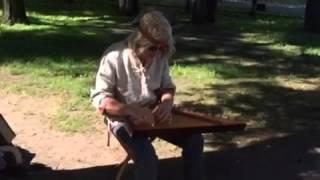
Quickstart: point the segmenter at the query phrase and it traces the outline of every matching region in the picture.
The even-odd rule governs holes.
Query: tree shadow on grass
[[[303,55],[303,45],[299,39],[293,39],[289,37],[290,42],[295,42],[301,46],[301,56],[289,56],[282,53],[284,52],[269,49],[270,42],[264,43],[250,43],[242,41],[243,35],[239,32],[227,32],[213,26],[208,25],[198,26],[193,26],[189,24],[184,24],[175,30],[177,46],[178,51],[175,57],[175,63],[185,66],[208,65],[219,67],[211,70],[217,72],[218,76],[225,78],[250,78],[255,77],[264,78],[279,75],[289,75],[293,74],[310,77],[317,77],[320,73],[320,63],[316,60],[318,56]],[[125,21],[115,14],[111,10],[99,11],[102,14],[91,14],[87,12],[90,6],[81,5],[81,2],[76,1],[74,7],[69,12],[64,14],[71,17],[84,15],[90,19],[76,20],[69,24],[62,24],[66,21],[58,21],[42,19],[32,15],[31,20],[37,26],[48,26],[47,29],[34,30],[17,32],[5,32],[0,35],[0,63],[16,61],[21,62],[29,62],[39,58],[46,58],[58,62],[63,62],[67,59],[71,59],[71,61],[81,62],[85,59],[98,59],[101,55],[104,49],[113,42],[124,39],[126,35],[132,31],[132,27],[126,26],[119,26],[119,22]],[[47,2],[38,4],[34,2],[30,2],[35,12],[48,13],[51,15],[59,15],[58,8],[63,2]],[[103,1],[97,1],[99,8],[103,9]],[[115,7],[115,4],[108,2],[105,6]],[[266,28],[266,25],[262,23],[261,28]]]
[[[176,64],[184,66],[205,66],[210,65],[210,67],[219,66],[223,67],[217,74],[224,78],[262,78],[279,76],[284,75],[295,75],[303,77],[316,77],[320,75],[319,54],[316,49],[320,48],[320,35],[307,33],[302,30],[303,23],[300,19],[292,18],[285,18],[269,16],[260,16],[254,20],[247,16],[238,14],[232,17],[228,13],[223,14],[218,14],[218,21],[216,25],[204,25],[194,26],[187,24],[182,25],[175,31],[177,48],[177,53],[174,60]],[[261,34],[265,34],[266,38],[262,38]],[[311,49],[316,53],[309,53]],[[213,67],[211,71],[217,71]],[[231,68],[230,73],[227,72]]]
[[[298,131],[294,133],[272,138],[249,144],[243,147],[232,147],[222,149],[218,151],[204,153],[206,174],[207,180],[228,180],[232,179],[245,180],[281,180],[285,179],[296,180],[314,180],[320,177],[320,135],[319,131]],[[3,177],[9,180],[18,180],[22,179],[27,180],[58,180],[88,180],[95,179],[99,180],[114,179],[118,169],[115,165],[96,167],[70,170],[54,170],[48,169],[40,171],[30,171],[26,177]],[[167,159],[163,159],[159,161],[159,180],[174,180],[183,179],[182,162],[181,158],[171,158]],[[133,165],[129,165],[129,167],[125,172],[123,179],[129,180],[133,180]]]
[[[54,62],[64,62],[69,60],[78,62],[100,58],[104,49],[112,43],[123,39],[132,30],[127,26],[121,26],[120,24],[129,20],[114,13],[115,6],[114,2],[95,1],[94,3],[80,0],[70,4],[65,4],[62,0],[55,2],[44,1],[46,2],[30,1],[30,12],[38,12],[40,15],[30,14],[31,26],[16,29],[4,30],[0,35],[0,63],[7,62],[31,62],[40,59],[49,59]],[[66,7],[71,8],[61,15],[61,11]]]
[[[282,50],[271,49],[267,46],[272,46],[274,42],[245,42],[241,33],[237,33],[221,32],[212,28],[211,31],[207,29],[203,32],[194,33],[198,28],[194,27],[190,32],[179,32],[177,36],[177,49],[183,51],[177,54],[175,64],[187,67],[206,67],[208,71],[214,72],[214,76],[208,76],[208,81],[202,82],[200,87],[193,86],[177,92],[178,96],[182,97],[179,103],[186,108],[214,116],[219,115],[231,116],[232,117],[236,116],[248,123],[249,129],[243,133],[216,134],[213,136],[207,136],[207,141],[215,142],[215,145],[222,143],[227,143],[232,147],[237,138],[242,137],[247,140],[250,139],[261,138],[264,132],[271,130],[271,134],[275,135],[279,132],[285,132],[294,133],[299,130],[309,131],[310,130],[318,131],[320,128],[320,111],[318,103],[320,100],[320,95],[319,91],[320,87],[314,79],[318,79],[320,75],[320,70],[319,55],[306,53],[305,49],[311,46],[317,47],[317,43],[305,44],[298,38],[286,39],[283,37],[282,41],[291,43],[299,46],[298,51],[291,54],[286,53]],[[214,81],[210,82],[209,78],[221,80],[217,82]],[[288,165],[282,164],[281,170]],[[188,74],[189,78],[197,74]],[[300,179],[292,177],[282,179]],[[270,179],[278,179],[276,178],[267,176]],[[256,179],[262,179],[257,175]]]
[[[216,30],[212,27],[202,31],[201,28],[193,27],[194,30],[184,31],[182,27],[176,35],[177,48],[178,50],[174,60],[175,64],[183,66],[207,66],[219,76],[219,77],[228,79],[241,78],[263,78],[281,76],[294,76],[306,78],[307,77],[318,77],[320,74],[320,69],[319,56],[315,54],[313,55],[305,53],[308,45],[298,44],[297,51],[290,54],[286,53],[283,51],[269,48],[279,42],[247,42],[243,41],[244,36],[240,33],[225,32]],[[195,33],[196,29],[200,32]]]
[[[84,0],[77,0],[73,3],[66,3],[62,0],[52,1],[44,1],[30,0],[25,3],[27,12],[36,12],[41,14],[52,15],[78,16],[84,15],[88,16],[98,16],[106,14],[115,15],[120,15],[115,12],[116,7],[116,2],[111,0],[110,1],[96,0],[92,1]]]
[[[123,33],[118,33],[111,30],[105,30],[104,34],[96,35],[98,34],[87,35],[80,32],[78,33],[62,34],[54,32],[21,32],[18,34],[5,33],[1,37],[0,54],[1,52],[0,62],[12,61],[12,60],[20,62],[31,62],[39,58],[46,58],[57,62],[66,60],[68,57],[74,60],[81,61],[87,59],[95,59],[101,56],[103,51],[110,43],[118,40],[124,37]],[[16,39],[13,41],[10,39]]]
[[[8,61],[29,62],[38,58],[46,58],[58,62],[62,59],[64,60],[68,58],[78,61],[85,59],[95,59],[101,56],[104,49],[112,43],[121,40],[133,30],[128,26],[122,26],[116,23],[123,22],[112,16],[102,15],[100,16],[86,17],[82,19],[72,18],[67,19],[63,18],[59,19],[50,19],[33,16],[29,18],[32,23],[32,26],[14,30],[3,31],[0,35],[0,62]]]
[[[267,128],[282,131],[290,131],[300,129],[309,128],[320,129],[320,124],[319,120],[320,116],[320,108],[318,104],[320,100],[320,94],[319,89],[309,90],[300,90],[287,87],[280,82],[278,84],[272,83],[243,81],[227,84],[209,84],[204,88],[192,88],[186,95],[201,91],[206,92],[208,100],[216,98],[217,104],[211,106],[199,103],[197,100],[191,102],[186,100],[180,102],[183,106],[195,109],[195,110],[214,115],[217,113],[229,112],[240,115],[242,119],[247,119],[262,123],[266,129]],[[179,92],[182,96],[185,92]]]

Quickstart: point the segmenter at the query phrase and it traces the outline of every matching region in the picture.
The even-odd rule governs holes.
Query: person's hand
[[[166,102],[162,102],[154,108],[152,112],[154,115],[156,120],[156,124],[170,124],[172,120],[172,102],[168,101],[164,101]]]
[[[154,115],[153,115],[151,110],[147,108],[143,107],[141,107],[138,105],[130,105],[126,108],[128,108],[128,114],[132,123],[136,125],[145,125],[154,126],[155,122],[154,119]]]

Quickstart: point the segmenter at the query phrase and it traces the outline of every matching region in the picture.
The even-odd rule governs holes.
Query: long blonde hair
[[[139,21],[139,25],[137,29],[128,37],[128,41],[129,47],[133,49],[142,48],[147,48],[153,45],[154,43],[150,41],[150,38],[158,42],[163,42],[168,45],[168,49],[164,52],[163,56],[167,56],[169,59],[173,55],[175,51],[174,42],[172,34],[172,29],[170,24],[168,21],[160,11],[153,10],[148,12],[147,12],[143,15],[141,17]],[[145,37],[147,33],[150,37]]]

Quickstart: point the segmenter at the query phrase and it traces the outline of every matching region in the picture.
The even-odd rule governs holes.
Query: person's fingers
[[[157,110],[156,115],[157,117],[162,118],[164,117],[167,112],[165,108],[163,107],[161,107]]]
[[[168,125],[170,125],[172,123],[173,119],[173,117],[171,113],[170,113],[168,121]]]
[[[168,124],[171,119],[171,113],[168,113],[164,114],[164,115],[161,120],[160,123],[163,124]]]
[[[158,112],[159,108],[159,106],[156,106],[152,111],[153,114],[156,114]]]
[[[154,119],[154,123],[159,124],[160,123],[159,120],[161,120],[159,116],[159,112],[161,108],[159,107],[161,106],[156,106],[152,111],[152,112]]]
[[[156,119],[158,124],[161,124],[166,123],[166,122],[168,119],[171,113],[171,112],[167,107],[167,106],[160,105],[156,107],[153,111],[153,112],[157,119]]]
[[[167,116],[164,114],[162,114],[158,116],[160,124],[161,123],[162,123],[167,119],[165,117]]]
[[[164,118],[172,114],[170,113],[172,112],[165,110],[167,109],[165,109],[162,114],[163,119]]]
[[[148,118],[149,118],[150,125],[153,126],[155,125],[155,121],[154,117],[152,113],[150,113]]]
[[[133,122],[135,125],[139,125],[142,124],[143,120],[140,118],[134,118]]]
[[[154,125],[154,115],[150,109],[141,107],[136,107],[132,106],[135,108],[134,111],[134,112],[136,112],[131,115],[133,123],[136,125],[143,125],[141,124],[150,125]]]
[[[146,109],[143,115],[143,119],[145,123],[150,125],[154,125],[154,115],[153,115],[151,110],[147,109]]]

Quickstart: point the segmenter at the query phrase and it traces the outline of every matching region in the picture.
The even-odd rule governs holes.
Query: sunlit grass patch
[[[206,66],[200,66],[196,67],[192,66],[185,66],[174,64],[171,68],[171,73],[173,77],[182,77],[187,78],[192,81],[202,81],[217,77],[216,71],[214,69],[210,70],[210,68]]]
[[[26,63],[12,63],[7,65],[7,68],[9,68],[12,75],[24,75],[28,80],[24,80],[20,86],[24,87],[23,89],[32,91],[33,87],[39,87],[38,93],[45,93],[49,91],[67,92],[71,94],[74,94],[79,97],[89,97],[89,87],[93,85],[94,81],[95,69],[95,63],[76,63],[68,61],[62,62],[53,62],[45,61],[41,63],[39,60],[34,62]]]
[[[83,132],[91,128],[90,122],[91,123],[89,116],[86,116],[85,113],[80,112],[78,113],[69,113],[66,111],[62,109],[53,117],[53,125],[59,129],[59,130],[67,132]]]
[[[27,15],[30,20],[30,25],[21,24],[17,24],[12,26],[4,24],[1,25],[0,28],[1,31],[6,31],[15,32],[24,31],[45,30],[56,29],[60,28],[58,26],[77,26],[84,24],[88,21],[92,21],[98,18],[94,17],[86,16],[77,16],[57,15],[47,15],[36,12],[28,12],[28,15]]]
[[[92,25],[92,27],[94,27],[99,24],[95,24],[98,23],[105,25],[112,25],[116,23],[115,20],[108,15],[104,15],[100,17],[88,15],[89,16],[81,15],[76,16],[64,15],[48,15],[42,14],[35,12],[31,12],[30,11],[29,16],[35,23],[40,24],[47,24],[53,26],[77,26]]]
[[[238,78],[251,77],[255,77],[263,75],[262,72],[260,73],[254,70],[247,70],[241,69],[241,66],[235,66],[228,64],[213,64],[191,65],[182,65],[176,64],[172,66],[171,70],[171,74],[175,77],[179,78],[180,77],[188,78],[191,81],[196,81],[205,82],[212,81],[215,79],[229,79]]]
[[[17,24],[13,26],[10,25],[0,24],[0,37],[1,35],[1,31],[4,32],[15,32],[28,31],[41,30],[45,31],[46,30],[54,29],[54,26],[50,25],[44,25],[46,24],[40,25],[29,25],[21,24]]]

